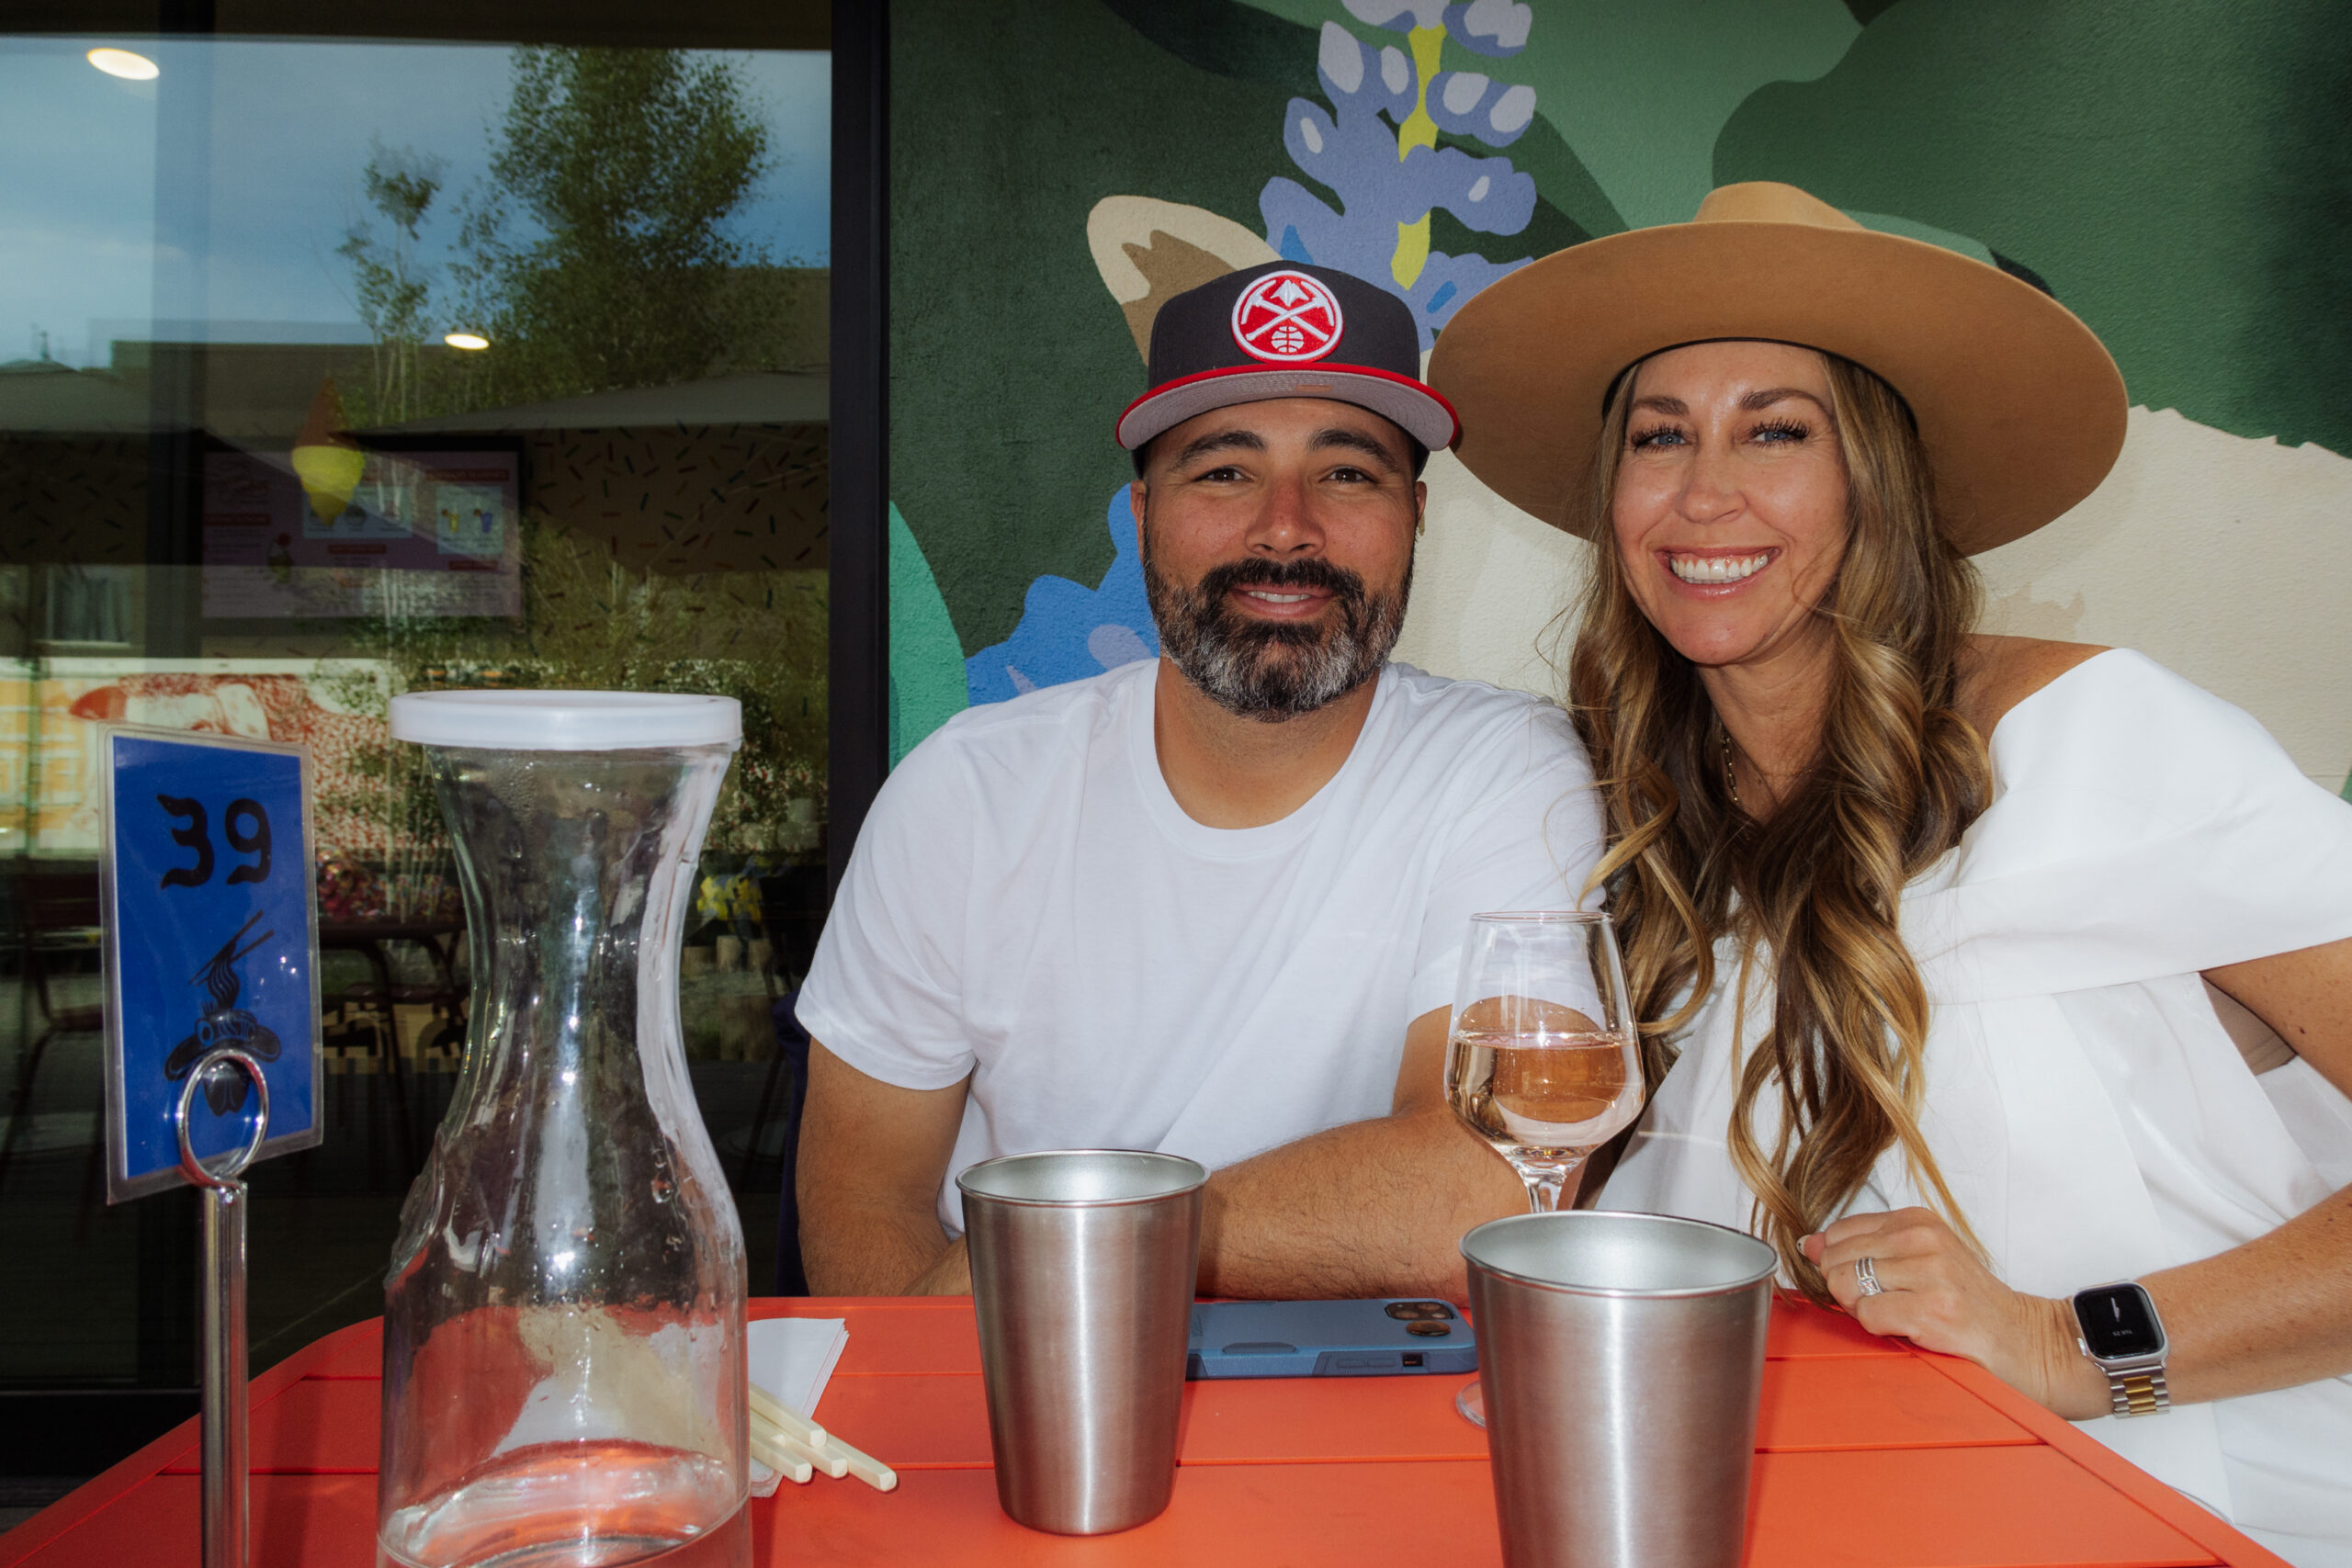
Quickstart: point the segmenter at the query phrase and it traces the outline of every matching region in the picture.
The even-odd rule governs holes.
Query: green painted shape
[[[1538,6],[1524,51],[1487,64],[1491,74],[1536,87],[1538,118],[1552,124],[1622,219],[1614,227],[1599,227],[1570,206],[1563,209],[1594,233],[1690,220],[1713,184],[1717,131],[1750,95],[1769,83],[1809,80],[1834,67],[1862,31],[1841,0],[1679,0],[1669,7],[1652,0],[1576,0],[1576,4]],[[1546,197],[1561,202],[1549,172],[1531,166]]]
[[[1345,13],[1337,0],[1239,0],[1239,4],[1318,31],[1323,21],[1333,20],[1346,25],[1355,20]]]
[[[1785,179],[1844,208],[1894,214],[1969,236],[2031,268],[2102,337],[2122,368],[2132,400],[2238,434],[2352,453],[2352,407],[2343,371],[2352,354],[2352,228],[2346,217],[2352,163],[2343,108],[2352,79],[2352,34],[2340,0],[2166,0],[2120,8],[2109,0],[1904,0],[1873,21],[1838,66],[1817,82],[1761,87],[1725,125],[1714,151],[1717,180]]]
[[[1272,175],[1295,173],[1282,145],[1283,110],[1294,89],[1200,69],[1158,47],[1099,0],[898,0],[891,10],[891,491],[911,519],[967,654],[1005,638],[1019,622],[1028,584],[1041,574],[1098,581],[1114,558],[1102,520],[1110,494],[1133,470],[1110,434],[1115,415],[1142,388],[1143,369],[1121,310],[1102,283],[1085,241],[1086,216],[1102,197],[1126,193],[1202,207],[1259,231],[1258,195]]]
[[[933,570],[897,504],[888,508],[889,762],[893,767],[921,740],[968,705],[964,655]]]
[[[1315,82],[1319,23],[1280,18],[1239,0],[1102,0],[1102,4],[1153,43],[1193,66],[1222,75],[1269,82],[1294,92],[1300,82]]]
[[[1988,265],[1998,265],[1993,253],[1981,242],[1915,220],[1892,215],[1849,210],[1846,214],[1871,230],[1921,241],[1962,254]]]

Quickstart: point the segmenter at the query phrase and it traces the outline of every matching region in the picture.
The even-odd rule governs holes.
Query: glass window
[[[503,6],[483,0],[480,40],[361,41],[329,31],[402,31],[398,7],[270,6],[273,35],[0,36],[0,1257],[41,1260],[42,1288],[0,1292],[0,1387],[192,1386],[193,1212],[181,1193],[107,1211],[96,1144],[102,1046],[96,900],[95,722],[107,719],[305,741],[314,754],[327,1083],[323,1146],[259,1168],[253,1224],[252,1358],[258,1368],[340,1325],[377,1314],[397,1207],[452,1084],[465,1029],[463,918],[436,810],[414,752],[389,740],[386,705],[397,692],[452,685],[649,688],[729,694],[743,701],[746,736],[708,840],[682,987],[692,1073],[715,1140],[741,1190],[755,1289],[768,1288],[785,1094],[769,1012],[808,964],[825,888],[830,79],[823,28],[791,8],[695,17],[696,35],[666,39],[639,7],[605,6],[630,30],[599,38],[587,5],[555,41],[499,41]]]

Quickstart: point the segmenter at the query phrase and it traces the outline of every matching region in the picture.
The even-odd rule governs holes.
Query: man
[[[1589,773],[1564,716],[1526,697],[1386,664],[1405,614],[1428,450],[1455,438],[1453,410],[1419,380],[1418,336],[1407,305],[1376,288],[1327,268],[1274,264],[1231,275],[1170,299],[1154,322],[1148,391],[1120,417],[1117,439],[1136,455],[1134,510],[1162,657],[960,715],[904,759],[869,815],[798,1004],[814,1044],[797,1176],[803,1258],[813,1289],[828,1295],[967,1292],[955,1173],[978,1159],[1048,1147],[1163,1148],[1210,1166],[1199,1284],[1213,1294],[1302,1297],[1463,1293],[1457,1237],[1473,1224],[1525,1207],[1518,1179],[1450,1114],[1442,1080],[1449,1009],[1467,916],[1484,909],[1574,907],[1602,840]]]

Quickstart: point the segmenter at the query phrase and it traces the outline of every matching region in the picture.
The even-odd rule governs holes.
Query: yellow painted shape
[[[1416,28],[1409,30],[1408,41],[1417,72],[1417,96],[1414,109],[1399,128],[1398,141],[1400,162],[1412,147],[1435,147],[1438,128],[1425,107],[1430,83],[1439,69],[1442,44],[1446,35],[1443,28]]]
[[[1438,130],[1426,107],[1430,83],[1439,68],[1442,45],[1446,35],[1443,28],[1415,28],[1409,30],[1408,41],[1416,69],[1417,95],[1414,109],[1399,128],[1397,140],[1400,163],[1415,148],[1434,148]],[[1417,220],[1397,224],[1398,237],[1391,265],[1392,276],[1402,288],[1410,288],[1426,264],[1430,243],[1430,220],[1426,210]]]
[[[355,446],[329,445],[298,445],[291,453],[291,464],[314,511],[324,521],[332,521],[345,511],[360,481],[366,462],[366,454]]]

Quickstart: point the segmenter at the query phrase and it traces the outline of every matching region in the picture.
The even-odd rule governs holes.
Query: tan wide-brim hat
[[[1595,451],[1608,390],[1627,367],[1661,349],[1708,340],[1760,339],[1813,346],[1860,363],[1891,384],[1911,406],[1929,457],[1945,533],[1966,554],[1993,548],[2039,528],[2088,496],[2110,469],[2124,442],[2129,401],[2113,359],[2086,324],[2049,295],[2004,271],[1937,245],[1872,231],[1794,186],[1760,181],[1716,188],[1690,223],[1636,230],[1589,242],[1533,262],[1482,289],[1442,331],[1427,377],[1460,414],[1459,458],[1491,489],[1533,515],[1573,533],[1586,533]]]

